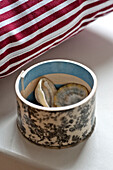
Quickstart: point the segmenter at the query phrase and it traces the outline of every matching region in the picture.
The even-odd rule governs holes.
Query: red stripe
[[[38,47],[32,50],[31,51],[24,54],[20,56],[18,56],[12,59],[8,62],[4,64],[1,68],[2,70],[8,67],[8,65],[11,65],[9,64],[14,63],[23,59],[27,57],[25,56],[29,56],[38,51],[54,42],[59,39],[63,37],[76,27],[78,27],[76,26],[79,25],[82,21],[83,20],[87,18],[90,18],[91,16],[91,14],[83,18],[82,19],[79,23],[72,28],[62,35],[59,36],[55,38],[50,41],[45,43]],[[60,41],[61,42],[53,43],[55,44],[51,46],[56,46],[58,44],[71,36],[70,34],[69,36],[68,36]],[[82,27],[86,25],[92,21],[88,21],[90,22],[86,22],[82,24],[79,28],[74,31],[75,32],[79,30],[81,26]],[[35,56],[34,56],[29,59],[27,60],[33,59],[31,58],[35,58]],[[49,49],[51,48],[50,46]],[[42,55],[42,52],[41,53]]]
[[[16,2],[18,0],[3,0],[1,1],[0,2],[0,7],[1,9],[12,4]]]
[[[66,25],[70,22],[81,13],[79,12],[77,13],[66,20],[65,20],[51,28],[47,30],[41,34],[36,36],[36,37],[31,40],[27,41],[28,42],[21,44],[23,45],[18,45],[18,46],[7,49],[3,54],[1,54],[0,58],[2,59],[7,55],[15,51],[19,50],[28,46],[31,44],[32,44],[42,38],[46,36],[47,35],[51,34],[52,32],[56,31],[62,27]],[[84,17],[82,20],[85,19],[90,18],[97,14],[97,12],[93,13]],[[74,28],[77,27],[80,22],[78,23],[74,26]],[[109,8],[108,7],[104,9],[105,10]],[[72,27],[71,31],[73,29]],[[99,10],[102,11],[103,11],[103,10]]]
[[[34,1],[30,2],[32,1],[28,1],[24,3],[19,5],[19,6],[16,7],[2,14],[1,13],[0,20],[1,22],[6,20],[7,19],[8,19],[17,15],[28,9],[29,6],[31,6],[31,7],[36,4],[37,4],[37,1]]]
[[[0,74],[0,78],[5,77],[8,75],[9,75],[18,69],[31,61],[36,58],[43,54],[45,52],[53,47],[53,44],[51,47],[47,48],[47,49],[42,51],[42,52],[37,55],[35,55],[32,57],[28,59],[26,60],[28,61],[25,61],[11,68],[6,72],[2,74]],[[74,32],[75,32],[76,35],[76,31],[80,29],[79,27],[78,29],[71,34],[65,38],[60,41],[61,42],[55,43],[54,42],[54,46],[58,45],[59,44],[65,40],[73,36],[74,36]],[[88,24],[93,21],[93,20],[82,24],[80,27],[86,26]],[[107,13],[103,14],[104,15],[110,12],[105,12]],[[112,12],[113,10],[109,11]],[[96,16],[98,17],[101,15]],[[56,41],[58,38],[57,36]]]
[[[40,23],[37,23],[32,26],[31,26],[23,31],[22,31],[19,33],[15,35],[13,35],[5,39],[2,44],[0,48],[6,47],[4,46],[11,42],[15,42],[31,34],[31,30],[32,32],[32,33],[36,31],[37,29],[41,28],[54,20],[57,18],[59,18],[59,17],[64,15],[66,12],[67,14],[67,8],[69,8],[69,5],[66,9],[66,11],[65,8],[57,12],[46,18],[43,19],[45,20],[38,22]],[[33,17],[33,15],[29,14],[26,18],[26,16],[21,19],[6,26],[1,29],[1,34],[3,34],[12,30],[28,22],[41,14],[40,11],[42,10],[38,10],[33,13],[37,16]],[[98,2],[91,4],[90,7],[95,6],[99,4],[99,2],[97,3]],[[40,24],[42,25],[44,22],[44,25],[43,26],[40,26]],[[74,4],[75,2],[73,3],[75,6],[76,8],[76,4]],[[71,12],[71,9],[75,9],[73,8],[70,9]],[[84,9],[85,11],[85,6]],[[65,13],[63,12],[65,11]]]
[[[55,7],[59,5],[65,1],[66,0],[59,0],[55,1],[55,3],[51,2],[47,3],[49,4],[44,5],[36,10],[25,16],[9,24],[6,24],[8,25],[2,27],[0,34],[2,35],[8,32],[14,30],[12,29],[16,29],[16,28],[21,26],[36,18],[46,12],[47,12],[47,9],[50,10]],[[28,7],[25,3],[24,7],[22,3],[20,10],[21,9],[25,10],[29,8]],[[14,10],[10,11],[11,14],[12,12],[12,16],[14,11],[18,12],[16,10],[12,11]],[[30,4],[29,6],[31,7]],[[36,27],[36,24],[35,25]],[[37,27],[36,28],[37,30]]]
[[[99,15],[95,16],[95,20],[96,19],[105,15],[111,12],[113,12],[113,9],[109,10],[111,7],[112,9],[113,7],[113,6],[112,4],[110,8],[108,7],[108,9],[109,11],[102,14],[97,14]]]
[[[0,71],[1,71],[8,67],[10,64],[15,63],[19,61],[20,61],[28,56],[29,56],[43,48],[47,46],[57,40],[64,36],[66,34],[68,33],[66,33],[61,36],[57,36],[59,37],[53,39],[50,41],[45,43],[31,51],[24,54],[20,56],[18,56],[5,63],[2,67],[1,65]],[[27,61],[32,59],[36,56],[34,56],[29,59]],[[61,42],[63,41],[62,39]],[[50,46],[49,49],[51,48]]]
[[[75,3],[71,4],[55,13],[51,15],[46,18],[45,18],[39,22],[22,31],[21,32],[16,34],[17,35],[13,35],[9,37],[2,41],[1,45],[0,49],[1,48],[5,47],[8,43],[13,42],[15,42],[31,34],[32,31],[32,33],[36,31],[37,31],[37,29],[41,28],[53,21],[57,18],[58,18],[64,15],[68,12],[75,8],[76,7],[76,3],[74,2]],[[93,7],[91,6],[95,6],[99,4],[97,2],[90,5],[85,6],[87,7],[82,8],[82,10],[84,10]],[[82,12],[80,10],[79,13],[76,14],[79,14]],[[75,13],[75,17],[77,16]],[[10,29],[9,27],[6,28]],[[11,29],[12,31],[12,28]]]
[[[5,47],[8,43],[13,42],[15,42],[22,39],[23,38],[29,35],[34,32],[50,23],[58,18],[62,16],[66,13],[70,11],[72,9],[74,9],[74,4],[73,4],[71,5],[70,5],[66,7],[65,8],[60,10],[57,12],[56,12],[53,14],[45,18],[39,22],[22,31],[16,34],[17,35],[13,35],[9,37],[8,37],[4,40],[2,41],[1,45],[0,49],[1,48]],[[8,29],[10,29],[9,26]]]
[[[32,57],[28,59],[27,60],[27,61],[22,62],[19,64],[9,69],[9,70],[2,74],[0,74],[0,78],[4,76],[4,77],[11,74],[11,73],[15,71],[21,67],[28,63],[34,59],[38,57],[53,47],[53,45],[52,45],[48,48],[47,48],[38,54],[33,56],[34,57]],[[54,44],[54,46],[58,45],[59,44],[70,37],[72,36],[70,35],[68,36],[62,40],[57,43]],[[88,23],[83,24],[84,26],[88,24],[90,22],[86,22]],[[57,36],[56,41],[58,38]],[[17,61],[16,59],[15,64]],[[75,33],[77,31],[76,29]],[[50,43],[51,42],[47,43],[50,44]],[[78,29],[79,31],[79,28]],[[55,42],[55,39],[54,40]]]
[[[15,66],[10,68],[9,70],[2,74],[0,74],[0,78],[3,77],[4,77],[11,74],[11,73],[15,71],[21,67],[28,63],[34,59],[34,57],[31,58],[26,61],[22,62],[19,64]],[[38,54],[38,56],[42,54],[51,48],[47,48],[47,49],[42,51],[42,52]],[[36,54],[35,59],[37,56]]]
[[[3,74],[0,75],[2,76],[6,76],[4,75],[8,74],[12,72],[20,66],[24,65],[29,61],[30,61],[35,58],[37,57],[37,55],[36,55],[32,57],[26,61],[25,61],[18,65],[14,66],[14,67],[9,69],[8,71]],[[30,53],[23,54],[26,56],[22,56],[24,55],[16,57],[13,61],[13,59],[9,62],[7,62],[5,66],[5,63],[2,69],[3,71],[6,67],[7,68],[8,65],[12,63],[16,63],[18,61],[22,60],[22,58],[27,58],[25,57],[30,55]],[[53,41],[50,41],[46,44],[42,44],[44,45],[40,46],[40,49],[41,49],[46,46],[48,46],[46,45],[52,43],[50,42],[55,42],[55,40],[57,40],[62,36],[60,36],[58,37],[57,38],[52,40]],[[55,46],[66,39],[70,37],[72,35],[69,35],[69,36],[65,38],[59,42],[58,43],[54,43],[54,46]],[[52,47],[53,47],[53,44],[52,46],[45,50],[39,54],[38,55],[38,56],[43,53]],[[82,24],[80,27],[87,25],[89,22]],[[33,49],[37,51],[39,50],[39,49],[35,48],[37,49]],[[34,51],[33,50],[31,54],[36,52]],[[99,12],[99,11],[95,13],[93,14],[95,14]],[[91,17],[89,14],[89,19]],[[98,15],[99,18],[99,16],[103,16],[102,15]],[[85,19],[84,17],[81,21]],[[66,34],[63,34],[62,37],[65,35]],[[107,7],[108,9],[111,7]],[[110,6],[113,7],[113,5]],[[96,18],[98,17],[97,16],[95,17]],[[75,28],[77,26],[76,24]],[[71,29],[68,31],[69,32]],[[111,11],[113,11],[112,9]]]
[[[76,13],[76,14],[72,16],[65,20],[64,20],[58,24],[42,33],[42,34],[37,35],[36,37],[31,40],[27,41],[28,42],[21,44],[23,45],[18,45],[18,46],[7,49],[3,54],[2,53],[0,57],[2,60],[5,56],[14,51],[19,50],[26,47],[31,44],[32,44],[42,38],[50,34],[55,31],[56,31],[66,25],[70,22],[78,15],[80,14],[78,13]],[[43,28],[43,25],[42,26]]]

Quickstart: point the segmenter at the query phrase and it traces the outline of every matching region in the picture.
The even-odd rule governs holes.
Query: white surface
[[[40,169],[48,170],[46,169],[59,170],[113,170],[113,111],[112,107],[113,103],[113,12],[103,17],[102,17],[89,25],[86,29],[77,35],[61,44],[58,47],[54,48],[48,52],[24,67],[13,74],[5,78],[0,80],[0,163],[1,167],[0,170],[14,169],[16,164],[16,170],[31,170]],[[16,124],[16,98],[14,88],[15,79],[22,69],[25,69],[35,63],[44,60],[51,59],[54,58],[60,58],[71,59],[82,63],[86,65],[92,69],[96,73],[98,80],[97,98],[96,111],[96,119],[97,117],[96,127],[91,137],[86,141],[82,143],[75,147],[60,150],[43,148],[31,143],[24,138],[18,130]]]

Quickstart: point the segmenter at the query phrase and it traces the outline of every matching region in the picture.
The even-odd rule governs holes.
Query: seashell
[[[54,97],[54,106],[57,107],[66,106],[74,104],[81,101],[82,100],[87,96],[88,96],[89,93],[86,87],[82,85],[74,83],[71,83],[67,84],[59,88]]]
[[[48,79],[44,77],[43,77],[41,78],[40,78],[37,85],[35,89],[35,97],[37,101],[37,102],[46,107],[53,107],[54,99],[54,95],[56,92],[57,91],[53,83],[53,82]]]

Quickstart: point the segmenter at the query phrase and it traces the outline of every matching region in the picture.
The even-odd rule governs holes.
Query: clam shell
[[[55,95],[54,98],[54,106],[57,107],[66,106],[74,104],[81,101],[82,100],[87,96],[88,96],[89,93],[86,87],[82,85],[74,83],[71,83],[67,84],[58,89],[58,90]]]
[[[53,83],[53,82],[48,79],[44,77],[43,77],[41,78],[40,78],[37,85],[35,89],[35,97],[38,103],[39,103],[45,107],[53,107],[54,99],[54,95],[56,92],[57,91]]]

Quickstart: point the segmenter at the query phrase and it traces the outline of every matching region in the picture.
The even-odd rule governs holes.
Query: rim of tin
[[[91,91],[88,96],[81,101],[75,104],[70,105],[61,107],[48,107],[40,106],[36,104],[30,102],[24,98],[21,94],[19,90],[19,82],[21,78],[21,72],[19,75],[16,80],[15,85],[15,89],[16,93],[20,100],[24,102],[27,105],[36,109],[47,111],[60,111],[72,109],[84,104],[85,103],[95,94],[97,87],[97,79],[95,73],[89,68],[83,64],[80,63],[75,61],[62,59],[54,59],[52,60],[48,60],[41,62],[38,63],[33,65],[25,70],[23,74],[23,77],[32,69],[35,67],[36,67],[45,63],[56,62],[54,61],[61,62],[67,62],[78,65],[79,66],[83,68],[88,71],[91,75],[93,79],[94,83],[93,82],[93,86],[91,90]]]

